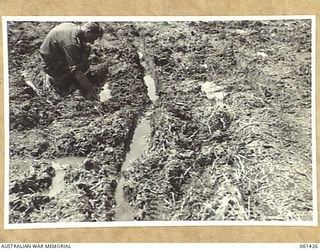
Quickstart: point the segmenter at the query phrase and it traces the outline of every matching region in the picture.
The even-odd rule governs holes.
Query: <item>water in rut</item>
[[[111,90],[109,88],[109,84],[107,83],[105,83],[100,93],[99,92],[100,101],[103,102],[111,98]]]
[[[65,175],[65,171],[63,168],[68,166],[69,165],[70,167],[74,166],[78,166],[83,163],[84,158],[82,157],[66,157],[58,159],[52,161],[52,167],[53,167],[55,171],[55,175],[52,180],[52,183],[48,191],[47,190],[47,195],[51,197],[55,197],[56,196],[65,189],[65,184],[64,179]]]
[[[140,120],[134,132],[131,144],[125,160],[122,166],[121,171],[122,172],[126,171],[131,163],[139,158],[148,148],[148,143],[150,135],[150,125],[149,121],[145,114]],[[115,214],[114,221],[124,221],[133,220],[135,216],[135,211],[130,205],[125,195],[123,190],[125,179],[122,173],[121,175],[115,192],[115,198],[117,205],[115,209]],[[146,75],[143,78],[144,83],[148,89],[148,96],[153,103],[158,98],[156,88],[156,84],[151,74],[147,71]],[[139,58],[142,66],[146,69],[148,68],[143,55],[141,52],[138,52]]]
[[[148,120],[144,116],[136,127],[130,147],[129,152],[127,153],[125,161],[122,166],[122,172],[126,171],[131,162],[139,158],[142,154],[148,147],[148,139],[150,135],[150,125]],[[117,205],[115,209],[115,220],[120,221],[133,220],[134,216],[134,211],[129,204],[124,194],[123,190],[125,179],[122,173],[116,189],[115,194],[115,198]]]
[[[150,74],[146,74],[144,77],[144,81],[148,89],[148,95],[151,101],[154,102],[158,97],[156,93],[156,87],[155,82],[153,78]]]
[[[125,172],[130,164],[135,160],[139,158],[148,147],[148,142],[150,135],[150,125],[149,121],[145,114],[141,119],[136,128],[130,145],[129,152],[127,153],[125,161],[122,166],[121,172]],[[135,212],[129,203],[125,195],[123,190],[125,179],[122,173],[120,177],[115,193],[115,199],[117,205],[115,209],[115,221],[123,221],[134,220]],[[153,103],[158,98],[156,90],[156,84],[151,74],[147,73],[143,78],[144,82],[147,87],[148,91],[148,96]],[[141,64],[144,68],[147,68],[147,65],[141,52],[138,52]]]

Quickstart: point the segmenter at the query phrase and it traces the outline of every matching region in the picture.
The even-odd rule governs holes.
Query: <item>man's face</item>
[[[86,42],[91,44],[95,43],[93,42],[98,39],[99,35],[97,33],[93,33],[89,31],[87,31],[84,36],[84,42]]]

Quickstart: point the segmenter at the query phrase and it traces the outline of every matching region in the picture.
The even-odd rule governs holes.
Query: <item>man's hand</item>
[[[84,97],[89,100],[99,100],[97,94],[92,85],[88,79],[84,74],[82,71],[77,70],[77,71],[74,72],[76,78],[80,85],[80,90]]]
[[[82,91],[84,93],[82,93],[85,98],[92,101],[93,100],[99,100],[99,99],[96,92],[93,88],[94,87],[89,87],[87,88],[83,88]]]

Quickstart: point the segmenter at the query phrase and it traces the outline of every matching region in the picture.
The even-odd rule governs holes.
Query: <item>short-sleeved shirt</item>
[[[72,23],[62,23],[57,26],[50,31],[45,38],[40,48],[40,52],[46,64],[44,69],[48,71],[49,75],[55,76],[62,75],[68,72],[72,72],[76,70],[81,69],[82,65],[82,59],[81,52],[84,46],[84,44],[79,40],[80,32],[80,26]]]

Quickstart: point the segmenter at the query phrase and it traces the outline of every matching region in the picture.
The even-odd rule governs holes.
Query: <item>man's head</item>
[[[81,26],[81,28],[83,36],[83,41],[85,42],[94,43],[94,41],[103,36],[103,29],[101,28],[97,22],[88,22]]]

